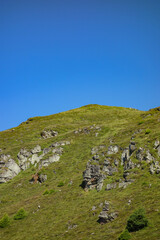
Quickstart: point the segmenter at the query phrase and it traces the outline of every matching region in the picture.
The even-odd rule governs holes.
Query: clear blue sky
[[[4,130],[16,126],[30,117],[48,115],[93,103],[112,106],[132,107],[142,110],[146,110],[160,105],[160,0],[0,0],[0,85],[1,89],[0,98],[0,130]]]

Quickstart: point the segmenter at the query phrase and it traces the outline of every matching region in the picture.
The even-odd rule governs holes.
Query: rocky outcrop
[[[12,159],[11,159],[10,155],[4,155],[4,154],[0,156],[0,183],[4,183],[8,181],[17,175],[21,170],[17,163]]]
[[[113,189],[115,189],[117,187],[117,183],[109,183],[111,184],[107,184],[105,191],[106,189],[107,191]]]
[[[99,191],[102,189],[103,185],[104,176],[101,172],[100,170],[100,166],[98,165],[91,165],[88,161],[86,169],[83,173],[83,179],[82,186],[85,190],[97,188],[96,189]]]
[[[116,212],[110,212],[109,207],[109,202],[105,201],[105,205],[102,211],[100,212],[98,221],[97,222],[101,224],[104,224],[114,220],[118,215],[118,213]]]
[[[54,137],[58,135],[58,132],[57,131],[49,130],[45,130],[41,132],[41,137],[45,139]]]
[[[154,148],[158,151],[158,156],[160,156],[160,144],[159,140],[156,140],[154,144]]]
[[[62,146],[70,144],[70,142],[68,141],[60,141],[62,142],[57,142],[52,144],[52,145],[47,148],[41,149],[41,146],[37,145],[32,149],[30,151],[25,148],[22,148],[17,155],[17,164],[13,159],[12,160],[10,155],[6,155],[2,154],[0,156],[0,183],[2,183],[6,182],[14,177],[21,171],[28,169],[31,165],[36,166],[38,165],[39,169],[40,168],[47,166],[52,163],[55,162],[59,161],[60,157],[61,156],[63,152],[63,148]],[[50,156],[46,157],[44,156],[50,152]]]
[[[149,169],[151,174],[155,174],[153,173],[159,174],[160,172],[160,166],[158,161],[155,162],[154,162],[150,165],[150,169]]]
[[[75,134],[81,134],[79,133],[88,134],[92,132],[90,131],[100,131],[101,129],[101,127],[94,125],[91,126],[82,128],[74,131]]]
[[[119,149],[119,147],[117,145],[113,146],[112,145],[108,147],[108,151],[107,154],[109,155],[118,153]]]

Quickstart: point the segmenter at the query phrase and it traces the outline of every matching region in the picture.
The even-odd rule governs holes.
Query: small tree
[[[144,209],[139,209],[137,210],[130,216],[128,220],[126,229],[130,232],[137,231],[147,226],[148,225],[148,221],[146,217],[145,218],[145,213]]]
[[[6,226],[10,225],[10,219],[8,215],[9,214],[5,214],[0,220],[0,227],[3,228],[8,227]]]
[[[22,208],[14,215],[14,220],[19,220],[25,218],[27,216],[27,212]]]
[[[128,240],[132,237],[131,236],[127,229],[125,229],[121,234],[118,239],[119,240]]]

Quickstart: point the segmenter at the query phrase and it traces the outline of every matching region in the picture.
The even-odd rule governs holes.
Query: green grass
[[[96,239],[117,240],[125,228],[129,216],[138,208],[145,208],[147,217],[149,221],[149,225],[140,231],[131,233],[131,239],[142,240],[150,239],[155,240],[159,239],[160,233],[159,227],[160,223],[160,208],[159,204],[160,194],[160,175],[151,175],[148,171],[148,166],[144,166],[144,170],[139,169],[135,169],[133,174],[135,181],[125,189],[121,189],[117,188],[109,191],[104,191],[107,183],[115,182],[117,179],[122,178],[123,171],[121,166],[119,166],[119,172],[112,176],[105,179],[103,188],[99,193],[95,190],[85,192],[80,186],[83,179],[82,175],[88,161],[91,157],[91,148],[100,145],[106,145],[105,151],[110,144],[110,139],[115,144],[119,145],[123,149],[128,146],[133,135],[137,147],[146,147],[152,150],[158,160],[157,152],[153,149],[154,141],[160,137],[160,129],[158,119],[160,116],[160,112],[156,111],[152,111],[144,112],[133,109],[95,105],[89,105],[77,109],[45,117],[38,117],[30,119],[15,128],[0,132],[0,147],[5,154],[10,154],[15,160],[18,153],[23,146],[30,150],[38,144],[43,148],[49,147],[52,143],[63,140],[68,140],[72,144],[64,146],[64,151],[59,161],[52,164],[40,170],[47,175],[47,180],[41,184],[30,184],[29,181],[36,172],[36,168],[32,167],[18,175],[8,183],[0,185],[0,219],[6,213],[12,219],[19,209],[25,206],[28,216],[21,221],[12,221],[9,227],[0,229],[0,239],[20,240],[57,239],[83,239],[81,240]],[[118,216],[113,222],[101,225],[97,222],[99,213],[103,210],[100,204],[106,200],[109,201],[112,210],[118,212]],[[99,135],[95,137],[96,129],[87,134],[82,133],[74,134],[74,131],[80,128],[89,127],[94,124],[101,127]],[[45,129],[52,129],[58,131],[58,136],[50,139],[42,139],[39,134]],[[120,150],[115,156],[120,162],[122,150]],[[54,188],[54,194],[43,194],[46,190],[50,191]],[[68,225],[78,225],[73,229],[68,229]],[[150,129],[150,133],[146,135],[146,129]],[[96,206],[95,212],[92,211],[92,206]],[[142,129],[138,133],[134,134],[138,129]],[[131,200],[131,204],[127,205],[129,200]],[[63,182],[62,186],[58,185]],[[71,180],[73,184],[69,184]]]

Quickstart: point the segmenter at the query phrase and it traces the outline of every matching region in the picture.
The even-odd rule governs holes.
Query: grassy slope
[[[101,144],[110,145],[109,141],[111,138],[117,144],[122,147],[127,147],[132,135],[136,130],[141,128],[142,132],[136,135],[135,140],[138,146],[147,147],[153,150],[153,143],[160,135],[160,129],[158,119],[160,119],[160,112],[154,110],[147,112],[143,112],[133,109],[127,109],[123,108],[94,105],[89,105],[84,107],[66,112],[45,117],[38,117],[28,120],[17,127],[0,133],[0,148],[3,149],[3,153],[10,154],[15,159],[21,147],[33,148],[37,143],[46,148],[52,143],[61,140],[70,140],[71,144],[64,147],[65,150],[59,162],[53,164],[42,170],[47,174],[48,178],[46,182],[42,184],[30,184],[29,180],[36,171],[34,167],[22,172],[11,181],[5,184],[0,184],[0,217],[7,212],[11,218],[23,206],[28,212],[28,217],[22,220],[12,222],[10,226],[0,230],[0,239],[26,240],[47,239],[112,239],[116,239],[125,227],[127,219],[134,210],[143,206],[146,210],[147,216],[149,220],[149,226],[143,230],[132,234],[132,239],[150,239],[155,240],[160,239],[160,208],[159,204],[160,194],[160,175],[149,175],[147,166],[142,170],[135,169],[134,177],[136,181],[123,190],[118,189],[114,189],[110,191],[105,191],[106,184],[117,178],[122,178],[122,171],[115,175],[106,179],[102,191],[98,192],[94,190],[86,192],[79,186],[82,181],[82,173],[85,169],[87,161],[91,158],[91,148]],[[98,216],[102,208],[98,205],[106,200],[109,201],[112,209],[119,212],[118,218],[111,223],[101,225],[97,223]],[[73,131],[94,124],[101,126],[102,130],[96,138],[94,131],[88,135],[84,134],[75,135]],[[45,140],[40,138],[40,134],[43,129],[51,129],[56,130],[60,133],[57,137]],[[54,189],[56,192],[49,195],[42,195],[46,189]],[[68,225],[77,224],[77,228],[68,230]],[[64,186],[58,188],[58,184],[63,180]],[[92,206],[97,206],[95,213],[93,215]],[[152,130],[149,134],[145,134],[146,129]],[[129,199],[133,200],[130,206],[127,204]],[[36,211],[39,204],[41,206],[39,211]],[[120,158],[121,152],[116,156]],[[73,184],[69,185],[71,179]],[[152,150],[153,154],[157,154]]]

